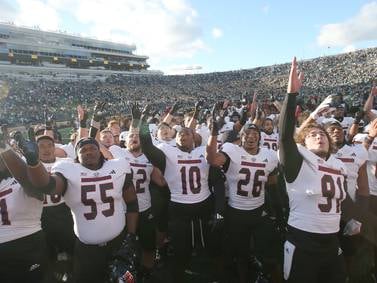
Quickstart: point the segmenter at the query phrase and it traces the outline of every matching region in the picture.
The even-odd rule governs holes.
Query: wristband
[[[86,120],[80,120],[80,128],[86,128]]]
[[[101,123],[98,121],[94,121],[96,120],[92,119],[90,125],[92,127],[97,128],[95,129],[100,129]]]

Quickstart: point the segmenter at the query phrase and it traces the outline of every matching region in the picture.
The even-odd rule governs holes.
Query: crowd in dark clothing
[[[106,101],[111,115],[124,114],[125,107],[122,101],[137,101],[141,104],[151,103],[155,105],[156,109],[162,109],[173,104],[177,100],[191,105],[198,100],[204,100],[209,105],[216,101],[223,99],[238,99],[241,94],[258,92],[259,102],[265,102],[274,99],[280,99],[284,96],[286,85],[286,77],[289,71],[289,63],[243,70],[179,76],[145,75],[112,75],[101,80],[79,80],[57,79],[53,76],[35,80],[11,77],[4,74],[0,76],[1,94],[0,101],[1,105],[0,120],[6,120],[9,125],[14,125],[30,123],[37,123],[43,121],[43,106],[48,105],[50,111],[57,114],[57,121],[68,121],[74,119],[77,105],[92,106],[96,100]],[[300,66],[305,73],[305,86],[302,90],[301,103],[310,106],[315,104],[327,95],[335,93],[342,94],[350,107],[362,105],[364,98],[368,95],[375,70],[375,63],[377,59],[377,47],[334,56],[321,57],[300,62]]]

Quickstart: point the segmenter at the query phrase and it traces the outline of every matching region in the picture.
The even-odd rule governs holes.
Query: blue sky
[[[344,1],[336,0],[298,1],[220,0],[216,1],[204,0],[0,0],[0,19],[22,25],[37,26],[46,30],[63,30],[96,38],[136,44],[138,53],[150,56],[149,62],[152,69],[158,69],[170,74],[222,71],[242,69],[287,62],[295,55],[300,59],[329,55],[367,47],[375,47],[377,42],[377,2],[361,0]]]

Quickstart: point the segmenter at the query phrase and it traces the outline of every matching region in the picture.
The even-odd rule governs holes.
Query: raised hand
[[[331,107],[331,105],[333,101],[333,97],[331,94],[324,99],[310,115],[311,118],[316,119],[321,116],[329,112],[334,110],[336,108]]]
[[[26,159],[27,164],[31,166],[36,166],[39,162],[39,151],[38,146],[35,141],[35,136],[32,135],[30,130],[29,132],[28,130],[29,138],[34,139],[34,140],[28,140],[28,141],[24,139],[21,133],[16,132],[13,138],[14,138],[19,149]],[[34,134],[34,129],[33,132]]]
[[[194,111],[196,112],[200,111],[200,110],[203,105],[203,101],[200,101],[200,100],[196,102],[194,106]]]
[[[44,118],[45,122],[46,130],[52,130],[55,120],[55,115],[53,114],[49,114],[47,108],[44,112]]]
[[[104,116],[104,112],[103,112],[106,102],[101,102],[97,101],[94,108],[93,119],[96,122],[100,122]]]
[[[136,103],[132,104],[131,111],[133,121],[134,120],[140,120],[142,114],[137,103],[135,102]]]
[[[177,101],[176,104],[175,102],[169,112],[172,116],[173,115],[177,112],[180,107],[179,103]]]
[[[86,121],[88,118],[88,112],[80,105],[78,105],[77,108],[77,114],[80,122],[82,121]]]
[[[373,120],[370,124],[369,130],[368,132],[368,136],[371,137],[376,138],[377,136],[377,118]]]
[[[288,85],[287,89],[287,93],[292,94],[298,94],[302,86],[303,80],[304,77],[302,72],[299,73],[298,71],[298,67],[296,57],[294,57],[292,61],[289,77]]]
[[[376,87],[375,83],[373,83],[373,86],[371,90],[371,94],[374,96],[377,96],[377,85]]]
[[[221,106],[221,104],[217,102],[217,103],[214,104],[211,110],[211,114],[212,120],[210,126],[211,135],[214,136],[218,135],[219,127],[218,123],[216,118],[217,114],[218,111]]]

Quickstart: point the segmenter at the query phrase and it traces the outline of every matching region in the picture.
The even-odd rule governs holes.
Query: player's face
[[[157,135],[158,139],[163,140],[170,140],[171,138],[171,131],[170,127],[166,126],[161,126],[158,130]]]
[[[245,129],[241,135],[241,142],[243,146],[244,149],[248,152],[254,152],[258,150],[259,146],[259,144],[260,136],[258,131],[254,129]]]
[[[39,158],[40,158],[42,162],[50,162],[54,161],[55,157],[55,147],[54,143],[50,140],[46,139],[43,139],[39,141],[38,140]]]
[[[110,131],[111,131],[113,135],[120,135],[120,126],[118,124],[114,124],[110,127]]]
[[[102,143],[105,147],[109,147],[113,145],[114,143],[114,138],[112,133],[110,132],[104,132],[106,133],[101,133],[100,135],[100,139],[101,145]]]
[[[343,109],[345,108],[337,108],[334,112],[334,117],[344,117],[345,110]]]
[[[191,129],[185,128],[181,129],[177,134],[176,139],[177,146],[178,145],[184,148],[192,148],[194,144],[194,138]]]
[[[134,133],[130,133],[128,136],[127,141],[127,149],[131,150],[132,151],[137,151],[141,148],[140,145],[140,141],[139,134]]]
[[[334,125],[327,128],[326,130],[329,135],[331,139],[334,144],[342,144],[344,141],[344,133],[342,128],[338,126]]]
[[[305,138],[305,146],[306,148],[319,156],[325,156],[328,154],[330,146],[329,141],[324,131],[321,129],[314,128],[309,132]]]
[[[96,145],[92,144],[86,144],[79,149],[77,153],[79,162],[84,166],[90,168],[94,168],[98,166],[100,159],[100,151],[98,147]]]
[[[111,133],[112,131],[114,142],[114,144],[119,144],[119,138],[121,130],[119,125],[117,124],[113,124],[110,128]]]
[[[265,120],[263,126],[263,128],[265,132],[270,134],[272,133],[274,128],[273,124],[271,120]]]

